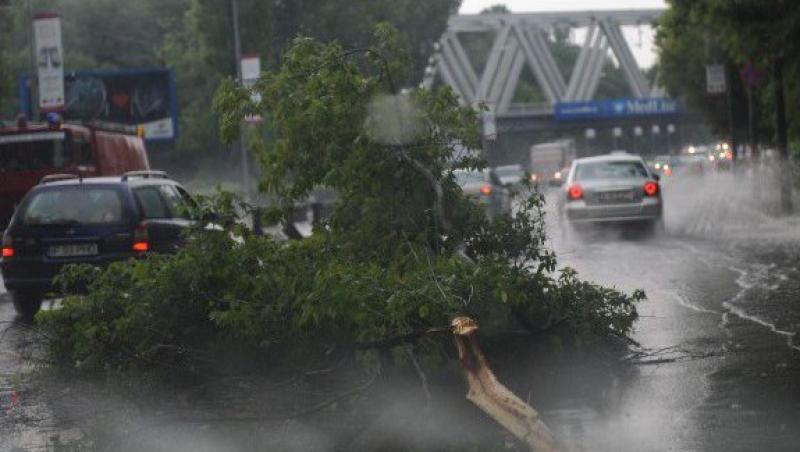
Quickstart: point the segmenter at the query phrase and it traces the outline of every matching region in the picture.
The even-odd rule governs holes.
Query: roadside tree
[[[263,174],[260,188],[276,197],[279,206],[267,215],[288,221],[294,205],[320,185],[335,189],[338,198],[330,218],[317,224],[310,239],[286,243],[250,234],[235,218],[243,209],[227,194],[216,205],[214,218],[223,230],[198,230],[186,248],[173,256],[160,256],[113,265],[106,271],[75,268],[61,280],[68,286],[77,281],[89,281],[89,294],[67,296],[63,309],[40,314],[40,321],[58,340],[53,342],[53,354],[72,364],[129,366],[185,360],[223,338],[232,338],[267,352],[274,358],[305,351],[308,359],[327,350],[390,350],[411,344],[421,353],[439,355],[448,353],[449,336],[436,334],[447,330],[452,318],[463,314],[475,318],[486,332],[522,327],[537,335],[579,343],[626,336],[636,318],[635,302],[644,296],[639,291],[631,296],[579,280],[573,270],[556,271],[556,258],[546,246],[541,196],[534,193],[515,214],[489,219],[481,209],[464,197],[454,180],[453,169],[482,167],[481,159],[455,153],[457,147],[478,148],[477,111],[460,106],[451,90],[405,92],[398,90],[407,59],[396,30],[380,24],[370,47],[353,50],[307,38],[296,38],[278,70],[266,72],[256,86],[263,99],[254,105],[248,93],[227,79],[214,98],[225,139],[235,139],[244,114],[259,112],[271,129],[269,140],[254,139]],[[202,207],[194,215],[202,219]]]

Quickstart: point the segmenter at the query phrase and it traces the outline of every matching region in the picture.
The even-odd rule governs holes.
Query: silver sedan
[[[453,172],[456,182],[461,188],[463,192],[466,196],[477,204],[485,208],[490,217],[494,217],[498,215],[507,214],[511,213],[511,202],[508,190],[504,187],[499,178],[492,170],[488,169],[478,171],[464,170],[456,170]]]
[[[608,155],[578,159],[573,162],[559,195],[558,204],[561,217],[570,224],[589,223],[623,223],[636,222],[659,228],[662,227],[663,203],[658,175],[652,173],[642,159],[638,156],[620,152],[616,152]]]

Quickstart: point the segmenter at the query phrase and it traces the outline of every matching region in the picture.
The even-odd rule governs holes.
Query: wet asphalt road
[[[699,180],[665,182],[666,234],[649,238],[635,231],[596,230],[566,237],[556,227],[550,230],[561,264],[574,266],[582,277],[627,291],[643,288],[649,298],[639,306],[640,316],[633,337],[644,348],[632,375],[600,382],[595,400],[569,398],[570,388],[559,387],[557,401],[547,407],[545,416],[558,437],[572,450],[635,451],[745,451],[800,450],[800,340],[794,341],[800,326],[800,222],[795,218],[776,219],[763,214],[763,208],[771,200],[754,196],[752,189],[724,174]]]
[[[566,235],[556,226],[551,227],[552,246],[558,252],[560,265],[574,266],[583,278],[624,290],[644,289],[649,298],[639,306],[641,318],[632,337],[642,345],[627,372],[616,374],[589,365],[567,379],[555,375],[532,400],[567,451],[800,451],[800,338],[794,339],[800,328],[800,222],[795,218],[776,219],[763,214],[764,200],[745,187],[732,196],[730,190],[740,183],[722,175],[700,180],[666,182],[667,233],[649,238],[635,231],[605,229]],[[37,337],[23,328],[8,329],[11,323],[2,323],[0,331],[7,330],[0,345],[0,450],[53,450],[54,441],[68,441],[72,431],[62,428],[35,391],[27,386],[25,372],[31,368],[20,355]],[[0,322],[14,321],[14,313],[6,295],[0,295]]]

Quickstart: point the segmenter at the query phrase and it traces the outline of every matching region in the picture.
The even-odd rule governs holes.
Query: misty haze
[[[791,451],[800,449],[800,261],[798,80],[800,5],[787,0],[602,2],[488,2],[480,0],[267,0],[0,0],[0,451]]]

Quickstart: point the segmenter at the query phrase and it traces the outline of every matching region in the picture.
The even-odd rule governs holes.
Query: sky
[[[633,9],[667,8],[666,2],[662,0],[463,0],[460,12],[462,14],[475,14],[488,7],[498,4],[504,4],[513,12],[561,11],[576,10]],[[653,48],[653,30],[648,25],[640,29],[636,27],[624,27],[623,32],[636,59],[642,67],[651,67],[656,58]]]

